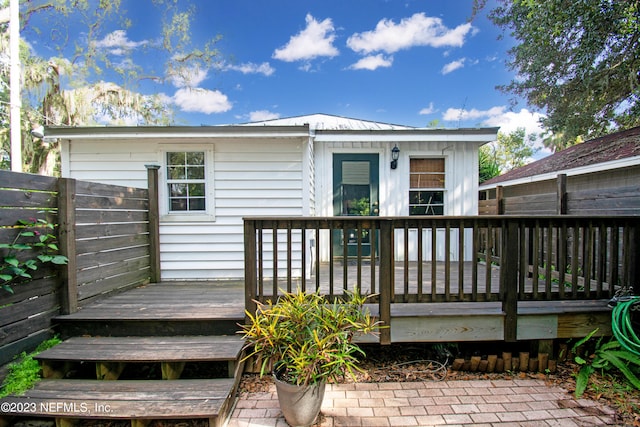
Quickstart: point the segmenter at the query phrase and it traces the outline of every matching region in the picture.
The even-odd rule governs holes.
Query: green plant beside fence
[[[27,220],[19,220],[13,228],[18,232],[12,242],[0,242],[0,250],[5,250],[0,265],[0,279],[2,288],[9,293],[13,293],[12,283],[22,279],[27,280],[32,278],[32,272],[36,271],[42,265],[48,263],[58,265],[68,264],[68,258],[58,253],[57,237],[54,233],[55,225],[44,219],[31,218]]]

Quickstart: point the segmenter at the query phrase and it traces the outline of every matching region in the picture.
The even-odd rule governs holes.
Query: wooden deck
[[[239,329],[238,324],[244,321],[244,284],[237,282],[202,282],[166,282],[147,285],[94,303],[70,315],[60,316],[54,319],[65,336],[93,335],[112,336],[142,335],[147,336],[180,335],[233,335]],[[500,301],[462,302],[395,302],[391,304],[391,342],[448,342],[471,341],[500,341],[504,339],[505,317]],[[601,334],[611,334],[610,311],[607,307],[607,300],[518,301],[517,340],[526,340],[583,337],[598,327]],[[405,289],[403,274],[396,274],[396,288]],[[378,304],[369,304],[372,314],[379,315]],[[342,293],[342,284],[336,283],[333,290],[337,294]],[[452,279],[450,292],[457,292],[457,281]],[[417,292],[416,286],[409,286],[409,294]],[[321,290],[326,291],[330,284],[322,283]],[[286,283],[279,283],[278,287],[286,289]],[[314,290],[313,286],[307,284],[307,290]],[[293,282],[293,287],[300,286],[300,282]],[[494,282],[495,288],[494,292],[498,292],[498,284]]]
[[[68,340],[38,356],[47,378],[22,396],[5,399],[17,411],[6,411],[0,419],[0,426],[11,425],[14,416],[36,416],[54,418],[59,426],[73,425],[78,419],[128,419],[133,427],[143,427],[153,420],[196,418],[207,420],[209,426],[222,426],[232,407],[243,364],[239,362],[242,343],[236,333],[244,319],[244,285],[238,282],[166,282],[142,286],[90,304],[73,314],[55,317],[54,321]],[[419,342],[503,341],[506,318],[500,300],[480,302],[396,302],[391,304],[390,338],[392,343]],[[610,314],[606,300],[566,301],[519,301],[517,315],[517,340],[545,342],[545,349],[553,349],[553,340],[585,336],[598,326],[601,334],[610,334]],[[217,362],[228,364],[223,378],[183,377],[183,370],[188,362]],[[162,377],[140,380],[130,375],[153,363]],[[91,366],[89,377],[67,379],[78,366]],[[405,287],[403,274],[396,274],[396,286]],[[363,337],[360,342],[371,344],[378,342],[377,337]],[[372,313],[379,316],[379,304],[368,304]],[[18,410],[29,405],[30,414]]]

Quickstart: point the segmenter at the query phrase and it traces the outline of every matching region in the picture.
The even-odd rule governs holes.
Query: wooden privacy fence
[[[154,186],[149,190],[99,184],[67,179],[0,171],[0,241],[10,243],[20,231],[14,227],[17,221],[31,218],[44,219],[56,226],[54,232],[57,236],[61,255],[67,256],[68,264],[57,267],[45,263],[34,272],[32,280],[20,280],[12,286],[13,294],[0,288],[0,364],[7,362],[17,353],[33,347],[49,334],[52,318],[59,314],[72,313],[85,304],[97,298],[157,279],[159,274],[159,254],[157,246],[157,211],[149,210],[149,206],[158,206],[155,202],[149,203],[149,192],[154,193]],[[0,256],[6,256],[6,250],[0,249]],[[150,169],[148,174],[152,175],[156,172]],[[25,252],[19,256],[29,256]]]
[[[302,290],[317,291],[330,298],[338,298],[347,290],[358,289],[365,293],[375,294],[371,301],[378,304],[381,320],[390,325],[391,304],[401,303],[464,302],[481,302],[500,301],[505,315],[505,339],[514,340],[518,301],[555,301],[611,298],[620,286],[630,285],[640,292],[637,268],[640,216],[596,217],[552,216],[545,217],[479,216],[475,217],[417,217],[245,218],[245,302],[249,310],[255,310],[255,302],[272,299],[283,291]],[[389,330],[383,330],[382,341],[389,336]]]
[[[565,215],[636,215],[640,210],[640,185],[620,187],[585,189],[568,191],[567,175],[559,173],[555,181],[555,192],[548,192],[533,194],[536,190],[529,188],[526,195],[506,196],[504,187],[498,185],[495,190],[495,198],[479,200],[479,215]],[[541,188],[547,188],[544,184]]]

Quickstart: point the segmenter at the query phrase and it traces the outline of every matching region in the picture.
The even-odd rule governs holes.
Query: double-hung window
[[[211,176],[210,169],[209,152],[195,149],[191,150],[187,149],[183,151],[164,151],[164,162],[166,182],[165,202],[167,207],[165,212],[168,220],[179,220],[180,218],[191,219],[211,217],[211,211],[210,207],[212,201],[210,187],[214,184],[207,178]]]
[[[409,215],[444,215],[445,177],[445,162],[444,158],[410,158]]]

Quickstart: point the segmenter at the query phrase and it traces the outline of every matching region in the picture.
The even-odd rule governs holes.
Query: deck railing
[[[284,218],[262,217],[245,218],[245,291],[247,309],[255,309],[255,300],[263,301],[275,298],[278,294],[300,288],[306,291],[318,291],[329,298],[338,298],[347,290],[357,290],[374,295],[371,301],[378,304],[381,321],[389,322],[391,303],[472,302],[498,301],[502,303],[506,325],[516,325],[518,300],[610,299],[618,288],[629,285],[640,291],[638,280],[638,256],[640,217],[586,217],[564,216],[529,217],[511,216],[475,216],[469,217],[331,217]],[[505,331],[505,340],[515,340],[515,326]]]

